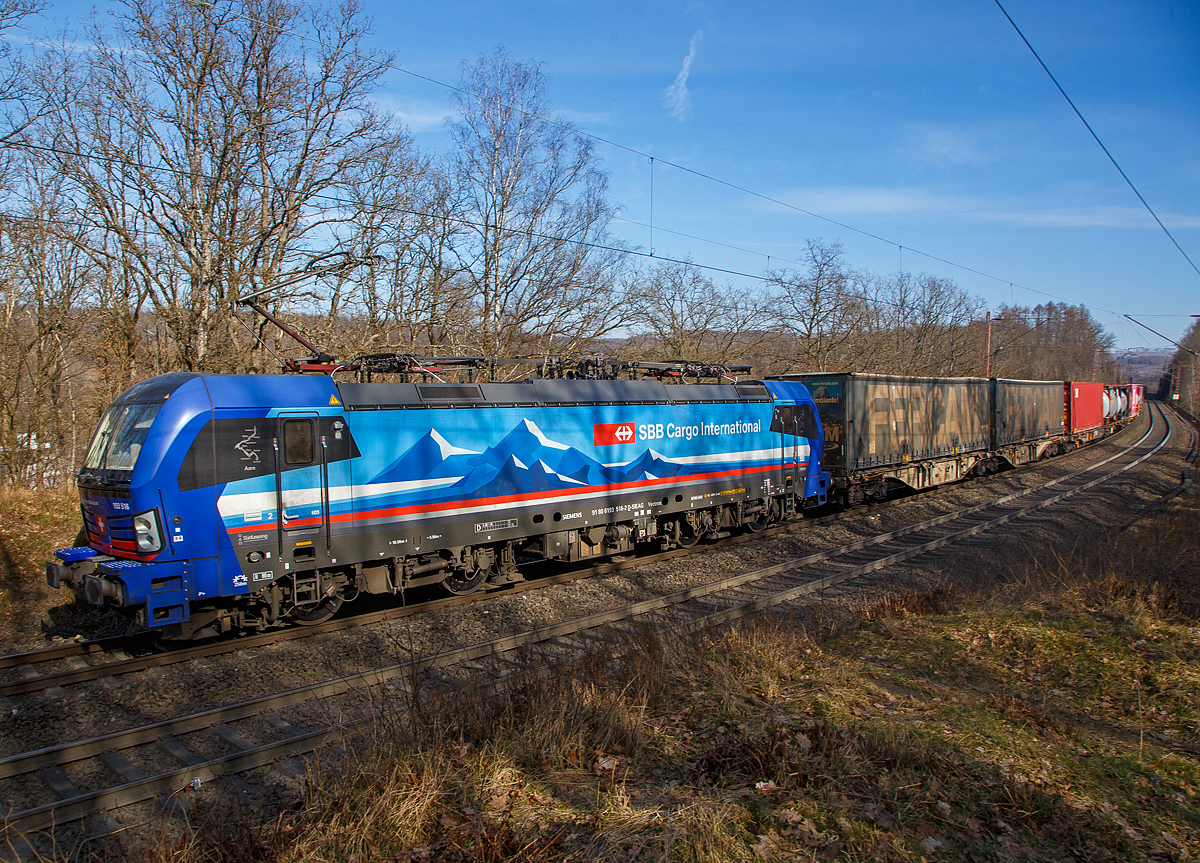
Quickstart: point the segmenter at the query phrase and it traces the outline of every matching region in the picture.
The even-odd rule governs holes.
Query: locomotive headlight
[[[157,517],[156,510],[151,510],[132,517],[138,550],[142,552],[156,552],[162,549],[162,539]]]

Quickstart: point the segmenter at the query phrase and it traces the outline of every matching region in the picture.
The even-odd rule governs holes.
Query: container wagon
[[[991,456],[989,468],[996,469],[1006,463],[1013,465],[1024,464],[1066,451],[1064,396],[1064,381],[1023,381],[992,378],[990,382],[991,396]]]
[[[815,401],[825,434],[824,467],[831,475],[838,501],[848,506],[867,500],[880,500],[899,487],[921,489],[959,480],[986,465],[990,448],[991,420],[987,379],[906,377],[849,373],[785,375],[782,379],[804,383]],[[1059,383],[1059,422],[1061,426],[1061,387]]]
[[[1065,397],[1065,420],[1067,432],[1077,441],[1088,440],[1103,434],[1105,422],[1103,398],[1105,384],[1097,382],[1066,381],[1064,385]]]

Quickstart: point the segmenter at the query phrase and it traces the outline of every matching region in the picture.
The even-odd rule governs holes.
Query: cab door
[[[779,433],[780,447],[780,464],[783,487],[789,490],[797,486],[803,486],[807,473],[806,468],[807,460],[801,453],[801,439],[812,439],[819,436],[816,418],[811,405],[805,404],[777,406],[772,417],[771,431]]]
[[[315,412],[290,412],[278,414],[278,435],[273,442],[276,457],[278,509],[280,516],[279,550],[282,561],[293,561],[293,568],[304,568],[307,560],[316,565],[318,552],[325,547],[324,537],[328,510],[328,482],[326,449],[321,443],[319,418]]]
[[[780,481],[783,489],[790,489],[795,483],[799,457],[798,450],[799,443],[796,437],[796,422],[793,405],[782,405],[775,408],[772,419],[771,430],[779,435]]]

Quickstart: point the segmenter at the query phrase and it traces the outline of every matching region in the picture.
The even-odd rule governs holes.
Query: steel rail
[[[737,591],[741,586],[809,566],[917,530],[910,528],[892,532],[879,542],[864,541],[752,572],[555,625],[270,696],[2,760],[3,775],[11,776],[44,766],[68,763],[116,749],[126,748],[252,716],[310,699],[380,684],[427,671],[501,655],[524,646],[538,644],[679,606],[692,600]],[[286,755],[310,751],[335,735],[377,720],[377,716],[338,726],[319,730],[108,789],[88,793],[14,814],[5,822],[7,829],[24,833],[103,809],[142,801],[176,787],[175,782],[184,777],[211,777],[261,766]],[[1164,413],[1167,429],[1162,441],[1140,457],[1100,477],[1013,512],[829,576],[818,578],[727,608],[701,614],[679,626],[695,629],[720,625],[920,555],[1045,508],[1123,473],[1157,453],[1171,438],[1171,425]],[[1151,416],[1151,427],[1137,443],[1103,461],[1103,465],[1134,449],[1151,435],[1154,424]],[[941,524],[948,520],[945,516],[931,521]],[[977,512],[987,505],[970,508]]]
[[[490,598],[500,591],[487,591],[465,596],[457,596],[428,600],[418,604],[348,616],[313,626],[279,630],[140,656],[121,658],[93,665],[66,669],[0,682],[0,697],[38,692],[56,686],[62,686],[179,663],[392,620],[469,604]],[[598,563],[587,568],[508,586],[499,590],[521,593],[642,566],[719,548],[785,535],[819,524],[856,518],[867,512],[901,505],[908,497],[873,505],[869,510],[824,515],[770,527],[761,532],[728,537],[696,547],[639,556],[633,560]],[[58,660],[74,656],[97,655],[144,645],[154,634],[140,634],[130,637],[119,637],[62,645],[0,657],[0,669]],[[993,477],[982,477],[923,490],[922,495],[953,490],[988,481]],[[1046,466],[1044,461],[1017,466],[1019,472]]]
[[[1183,458],[1184,464],[1181,473],[1181,481],[1176,487],[1141,507],[1138,511],[1120,523],[1113,533],[1121,533],[1128,529],[1152,510],[1163,505],[1186,491],[1193,484],[1195,462],[1200,451],[1200,422],[1169,404],[1166,404],[1188,428],[1190,439],[1190,448]],[[1160,404],[1158,409],[1163,410]]]
[[[136,645],[137,641],[144,641],[152,637],[148,632],[140,637],[117,636],[78,642],[74,641],[28,651],[0,656],[0,670],[30,664],[57,660],[72,657],[107,653],[117,649],[124,649]]]

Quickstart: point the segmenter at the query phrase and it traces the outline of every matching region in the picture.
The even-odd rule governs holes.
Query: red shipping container
[[[1105,384],[1097,382],[1066,382],[1066,428],[1069,434],[1102,427],[1104,423],[1103,396]]]
[[[1135,384],[1131,386],[1131,392],[1130,415],[1135,416],[1140,413],[1141,407],[1144,400],[1144,386]]]

